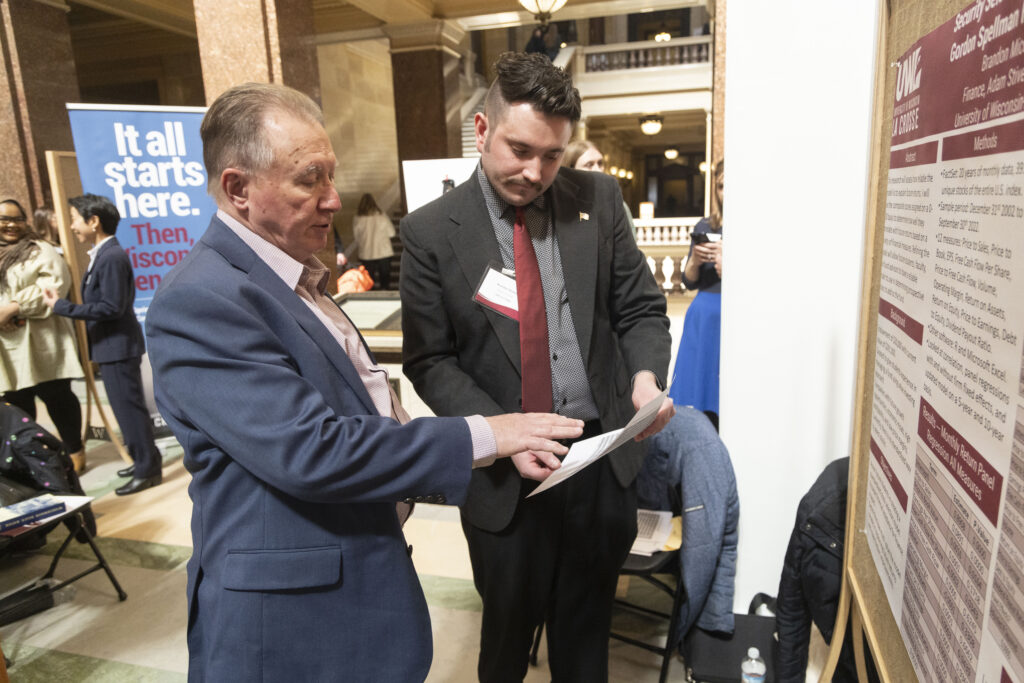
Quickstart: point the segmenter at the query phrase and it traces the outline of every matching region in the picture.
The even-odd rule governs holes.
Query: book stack
[[[0,532],[23,526],[27,524],[65,511],[66,505],[64,501],[51,494],[44,494],[7,506],[0,507]]]

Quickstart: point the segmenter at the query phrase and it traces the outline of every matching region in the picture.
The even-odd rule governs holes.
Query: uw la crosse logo
[[[920,96],[916,93],[920,87],[922,74],[921,63],[921,46],[917,48],[897,63],[896,94],[896,106],[894,110],[892,136],[901,135],[915,131],[919,125],[919,108]]]

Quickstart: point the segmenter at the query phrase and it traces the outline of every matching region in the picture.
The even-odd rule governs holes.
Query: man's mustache
[[[529,188],[539,192],[543,190],[543,187],[541,183],[536,183],[520,178],[510,178],[507,184]]]

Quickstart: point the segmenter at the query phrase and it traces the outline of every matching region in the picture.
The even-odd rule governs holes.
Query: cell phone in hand
[[[691,236],[691,242],[694,244],[704,244],[710,242],[708,235],[705,233],[692,233]]]

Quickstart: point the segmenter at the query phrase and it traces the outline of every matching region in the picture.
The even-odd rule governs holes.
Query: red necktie
[[[543,290],[538,264],[529,233],[525,225],[524,208],[516,207],[516,220],[514,226],[514,253],[520,334],[522,390],[522,408],[524,412],[551,412],[552,406],[551,367],[549,357],[548,332]]]

